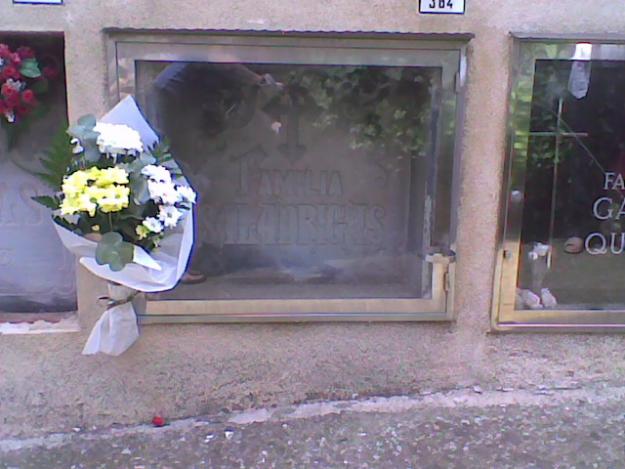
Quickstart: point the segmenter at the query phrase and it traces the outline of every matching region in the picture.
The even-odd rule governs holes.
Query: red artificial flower
[[[21,76],[20,72],[13,65],[9,65],[9,66],[4,67],[2,71],[2,75],[4,79],[8,79],[11,78],[16,80],[20,78]]]
[[[15,93],[5,97],[6,102],[9,107],[14,108],[20,105],[20,97],[18,92],[15,92]]]
[[[22,46],[17,49],[17,52],[22,59],[30,59],[35,57],[35,53],[33,49],[29,47],[25,46]]]
[[[21,97],[22,101],[26,104],[34,104],[35,100],[35,94],[32,90],[28,89],[24,91],[23,91],[21,95]]]
[[[29,113],[29,109],[25,106],[21,105],[18,105],[15,109],[15,114],[19,117],[24,117]]]
[[[21,65],[22,60],[18,53],[11,53],[9,57],[8,57],[12,64],[17,67]]]
[[[0,44],[0,58],[7,58],[10,56],[11,52],[10,48],[5,44],[1,43]]]
[[[4,83],[0,89],[0,94],[3,96],[8,98],[8,97],[18,93],[18,91],[7,83]]]
[[[13,107],[8,104],[10,103],[4,103],[3,108],[3,114],[10,113],[12,113],[14,109]],[[2,117],[1,115],[0,117]]]
[[[56,66],[48,65],[50,66],[46,66],[42,69],[42,73],[44,77],[50,80],[52,80],[56,79],[59,75],[59,70]]]
[[[0,119],[8,109],[8,106],[3,102],[5,101],[0,100]]]

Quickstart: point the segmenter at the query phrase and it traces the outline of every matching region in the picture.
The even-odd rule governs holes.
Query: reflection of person
[[[250,122],[258,107],[259,95],[271,95],[279,90],[282,85],[276,82],[268,75],[257,74],[242,64],[174,63],[169,65],[155,78],[148,102],[151,107],[148,112],[158,130],[170,138],[173,153],[195,190],[201,195],[206,193],[210,185],[210,175],[202,170],[206,159],[223,152],[226,146],[227,130],[242,128]],[[192,254],[188,269],[181,281],[185,283],[198,283],[205,280],[205,276],[199,269],[199,259]],[[202,226],[202,210],[196,210],[196,226]],[[203,233],[196,234],[196,246],[201,245]]]

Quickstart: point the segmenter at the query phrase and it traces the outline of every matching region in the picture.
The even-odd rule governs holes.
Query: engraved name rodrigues
[[[263,167],[258,163],[242,160],[237,165],[237,179],[230,196],[220,204],[212,200],[207,200],[206,216],[212,223],[211,241],[221,244],[258,245],[335,245],[378,246],[382,244],[385,225],[386,211],[384,206],[358,199],[358,193],[350,190],[349,184],[354,178],[337,169],[324,169],[307,166],[296,169]]]

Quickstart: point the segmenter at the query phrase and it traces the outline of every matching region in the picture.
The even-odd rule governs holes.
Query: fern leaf
[[[55,210],[59,208],[60,204],[58,199],[54,197],[48,196],[34,196],[33,195],[32,200],[50,209]]]
[[[49,148],[46,152],[46,157],[40,158],[40,162],[45,171],[33,174],[43,182],[49,186],[55,191],[60,191],[62,183],[68,169],[71,165],[74,157],[68,136],[64,129],[57,133],[53,139]]]

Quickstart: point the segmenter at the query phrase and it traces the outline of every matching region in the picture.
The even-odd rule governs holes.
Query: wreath
[[[0,42],[0,125],[6,129],[9,135],[9,147],[14,143],[18,127],[24,127],[32,120],[42,116],[45,112],[45,108],[40,101],[40,97],[48,92],[50,81],[56,79],[60,73],[59,68],[56,64],[54,59],[50,58],[46,59],[47,64],[37,57],[35,51],[31,47],[21,46],[13,50],[6,44]]]

